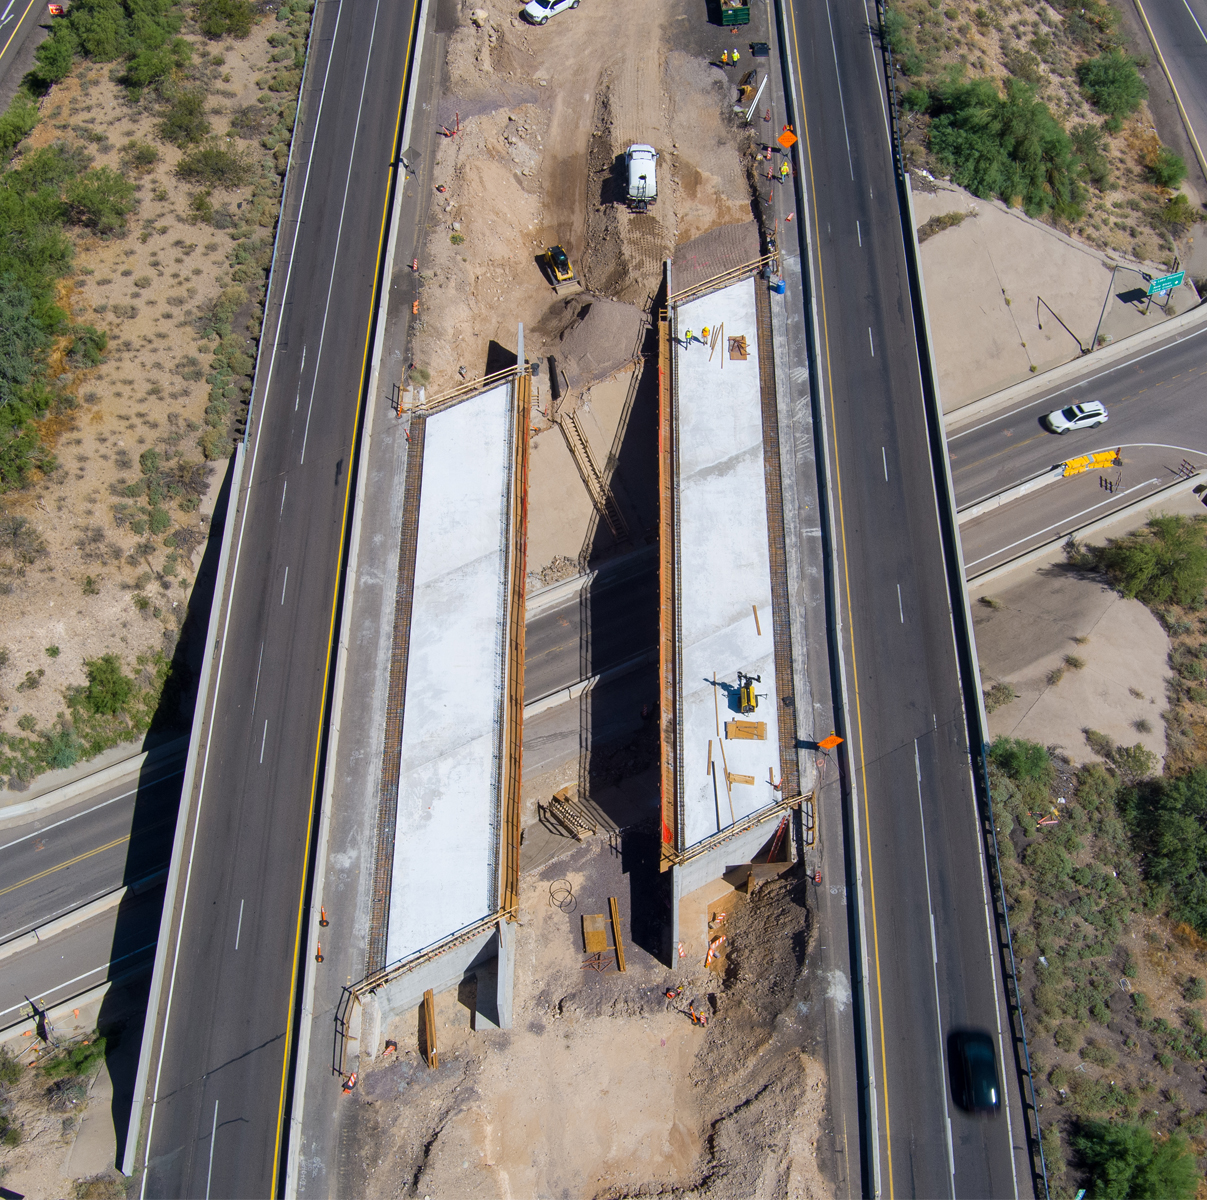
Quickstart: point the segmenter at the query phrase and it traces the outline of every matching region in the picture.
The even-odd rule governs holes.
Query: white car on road
[[[548,21],[549,17],[565,10],[579,7],[580,0],[530,0],[523,10],[523,16],[530,22],[537,25],[543,25]]]
[[[1108,412],[1100,402],[1091,401],[1082,404],[1072,405],[1048,414],[1044,419],[1047,428],[1055,433],[1062,434],[1075,430],[1094,428],[1106,422],[1108,418]]]

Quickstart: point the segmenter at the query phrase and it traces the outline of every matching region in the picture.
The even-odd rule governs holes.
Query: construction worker
[[[788,162],[784,160],[781,164],[779,172],[781,181],[782,182],[786,181],[790,174],[790,168]]]
[[[702,344],[707,344],[710,336],[710,328],[706,325],[702,330]]]
[[[739,50],[735,47],[732,52],[732,56],[731,60],[733,64],[737,64],[740,58]]]
[[[690,345],[694,339],[694,335],[692,330],[688,329],[685,333],[684,343],[685,347]]]
[[[728,54],[727,50],[723,50],[721,57],[721,65],[728,65]]]

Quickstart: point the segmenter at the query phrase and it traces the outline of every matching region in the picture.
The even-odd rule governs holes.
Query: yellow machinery
[[[582,290],[582,286],[577,277],[566,252],[560,244],[548,248],[543,258],[555,293],[560,296],[572,295]]]
[[[739,671],[738,678],[740,692],[739,699],[739,710],[742,715],[747,715],[755,712],[757,707],[757,698],[754,688],[755,683],[761,682],[761,676],[751,676]]]

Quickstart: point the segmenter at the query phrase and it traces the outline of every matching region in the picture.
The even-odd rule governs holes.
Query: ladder
[[[586,435],[575,413],[558,414],[557,422],[590,496],[593,504],[608,526],[614,537],[620,540],[629,539],[629,529],[610,488],[600,472],[590,448]]]

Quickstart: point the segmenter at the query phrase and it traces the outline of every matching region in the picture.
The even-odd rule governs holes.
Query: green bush
[[[1070,139],[1073,147],[1074,157],[1079,161],[1083,178],[1089,181],[1100,191],[1112,190],[1113,184],[1110,172],[1110,162],[1105,151],[1106,137],[1101,127],[1093,124],[1086,123],[1074,127],[1070,132]]]
[[[1182,236],[1196,222],[1201,218],[1202,213],[1193,206],[1185,194],[1179,193],[1170,199],[1159,214],[1160,223],[1174,236]]]
[[[1055,772],[1048,751],[1044,746],[1023,740],[999,736],[992,744],[989,755],[991,761],[1017,781],[1036,780],[1046,784],[1054,778]]]
[[[902,107],[907,111],[926,112],[930,104],[930,94],[925,88],[918,86],[913,86],[906,91],[902,98]]]
[[[1119,49],[1113,49],[1092,59],[1081,62],[1077,68],[1077,76],[1083,92],[1093,105],[1108,118],[1108,127],[1117,132],[1121,127],[1123,118],[1138,110],[1148,93],[1134,61]]]
[[[206,37],[216,39],[226,36],[241,40],[249,35],[256,8],[247,0],[198,0],[196,8],[199,27]]]
[[[0,118],[0,158],[7,158],[17,146],[34,128],[38,119],[38,110],[36,104],[27,92],[20,90],[10,103],[8,110]]]
[[[122,162],[130,169],[141,172],[147,171],[159,161],[159,150],[150,143],[134,140],[129,140],[121,151]]]
[[[1167,147],[1162,146],[1152,161],[1147,164],[1147,169],[1150,180],[1159,187],[1170,189],[1178,188],[1187,176],[1186,164],[1182,158]]]
[[[1201,936],[1207,936],[1207,768],[1199,767],[1178,778],[1163,777],[1147,780],[1124,795],[1123,814],[1143,857],[1145,871],[1150,883],[1167,892],[1171,917],[1175,920],[1188,922]]]
[[[71,1047],[68,1051],[49,1060],[41,1069],[45,1076],[52,1079],[76,1076],[85,1076],[100,1063],[106,1053],[106,1038],[99,1037],[93,1040]]]
[[[1184,998],[1189,1002],[1196,1002],[1207,998],[1207,982],[1201,977],[1195,976],[1187,979],[1183,989]]]
[[[199,89],[184,89],[175,94],[158,125],[158,133],[165,140],[181,148],[202,141],[210,131],[210,125],[205,113],[205,92]]]
[[[1124,597],[1139,599],[1150,606],[1164,606],[1172,603],[1184,606],[1200,602],[1207,584],[1207,546],[1203,519],[1176,515],[1160,515],[1148,520],[1145,531],[1112,541],[1105,547],[1091,549],[1097,563]]]
[[[1087,1120],[1080,1125],[1071,1141],[1091,1176],[1089,1196],[1103,1200],[1134,1200],[1139,1197],[1160,1200],[1190,1200],[1196,1194],[1197,1174],[1194,1154],[1183,1134],[1176,1133],[1165,1139],[1155,1140],[1149,1130],[1140,1125]]]
[[[108,334],[90,325],[79,325],[72,328],[73,340],[70,351],[71,358],[78,363],[87,366],[96,366],[100,364],[108,345]]]
[[[1076,178],[1078,166],[1068,134],[1043,102],[1036,98],[1033,88],[1017,79],[1007,79],[1003,96],[991,80],[981,79],[968,83],[946,83],[933,94],[930,145],[937,158],[951,170],[954,181],[981,197],[997,196],[1010,204],[1020,204],[1032,217],[1050,211],[1067,218],[1080,214],[1085,195]]]
[[[97,659],[85,661],[88,683],[81,696],[83,706],[94,715],[113,715],[122,711],[129,700],[134,689],[133,681],[123,674],[119,657],[111,652]]]
[[[250,155],[239,149],[227,147],[218,142],[211,142],[192,151],[184,156],[175,168],[177,176],[188,182],[230,189],[246,185],[253,178],[255,167]]]

